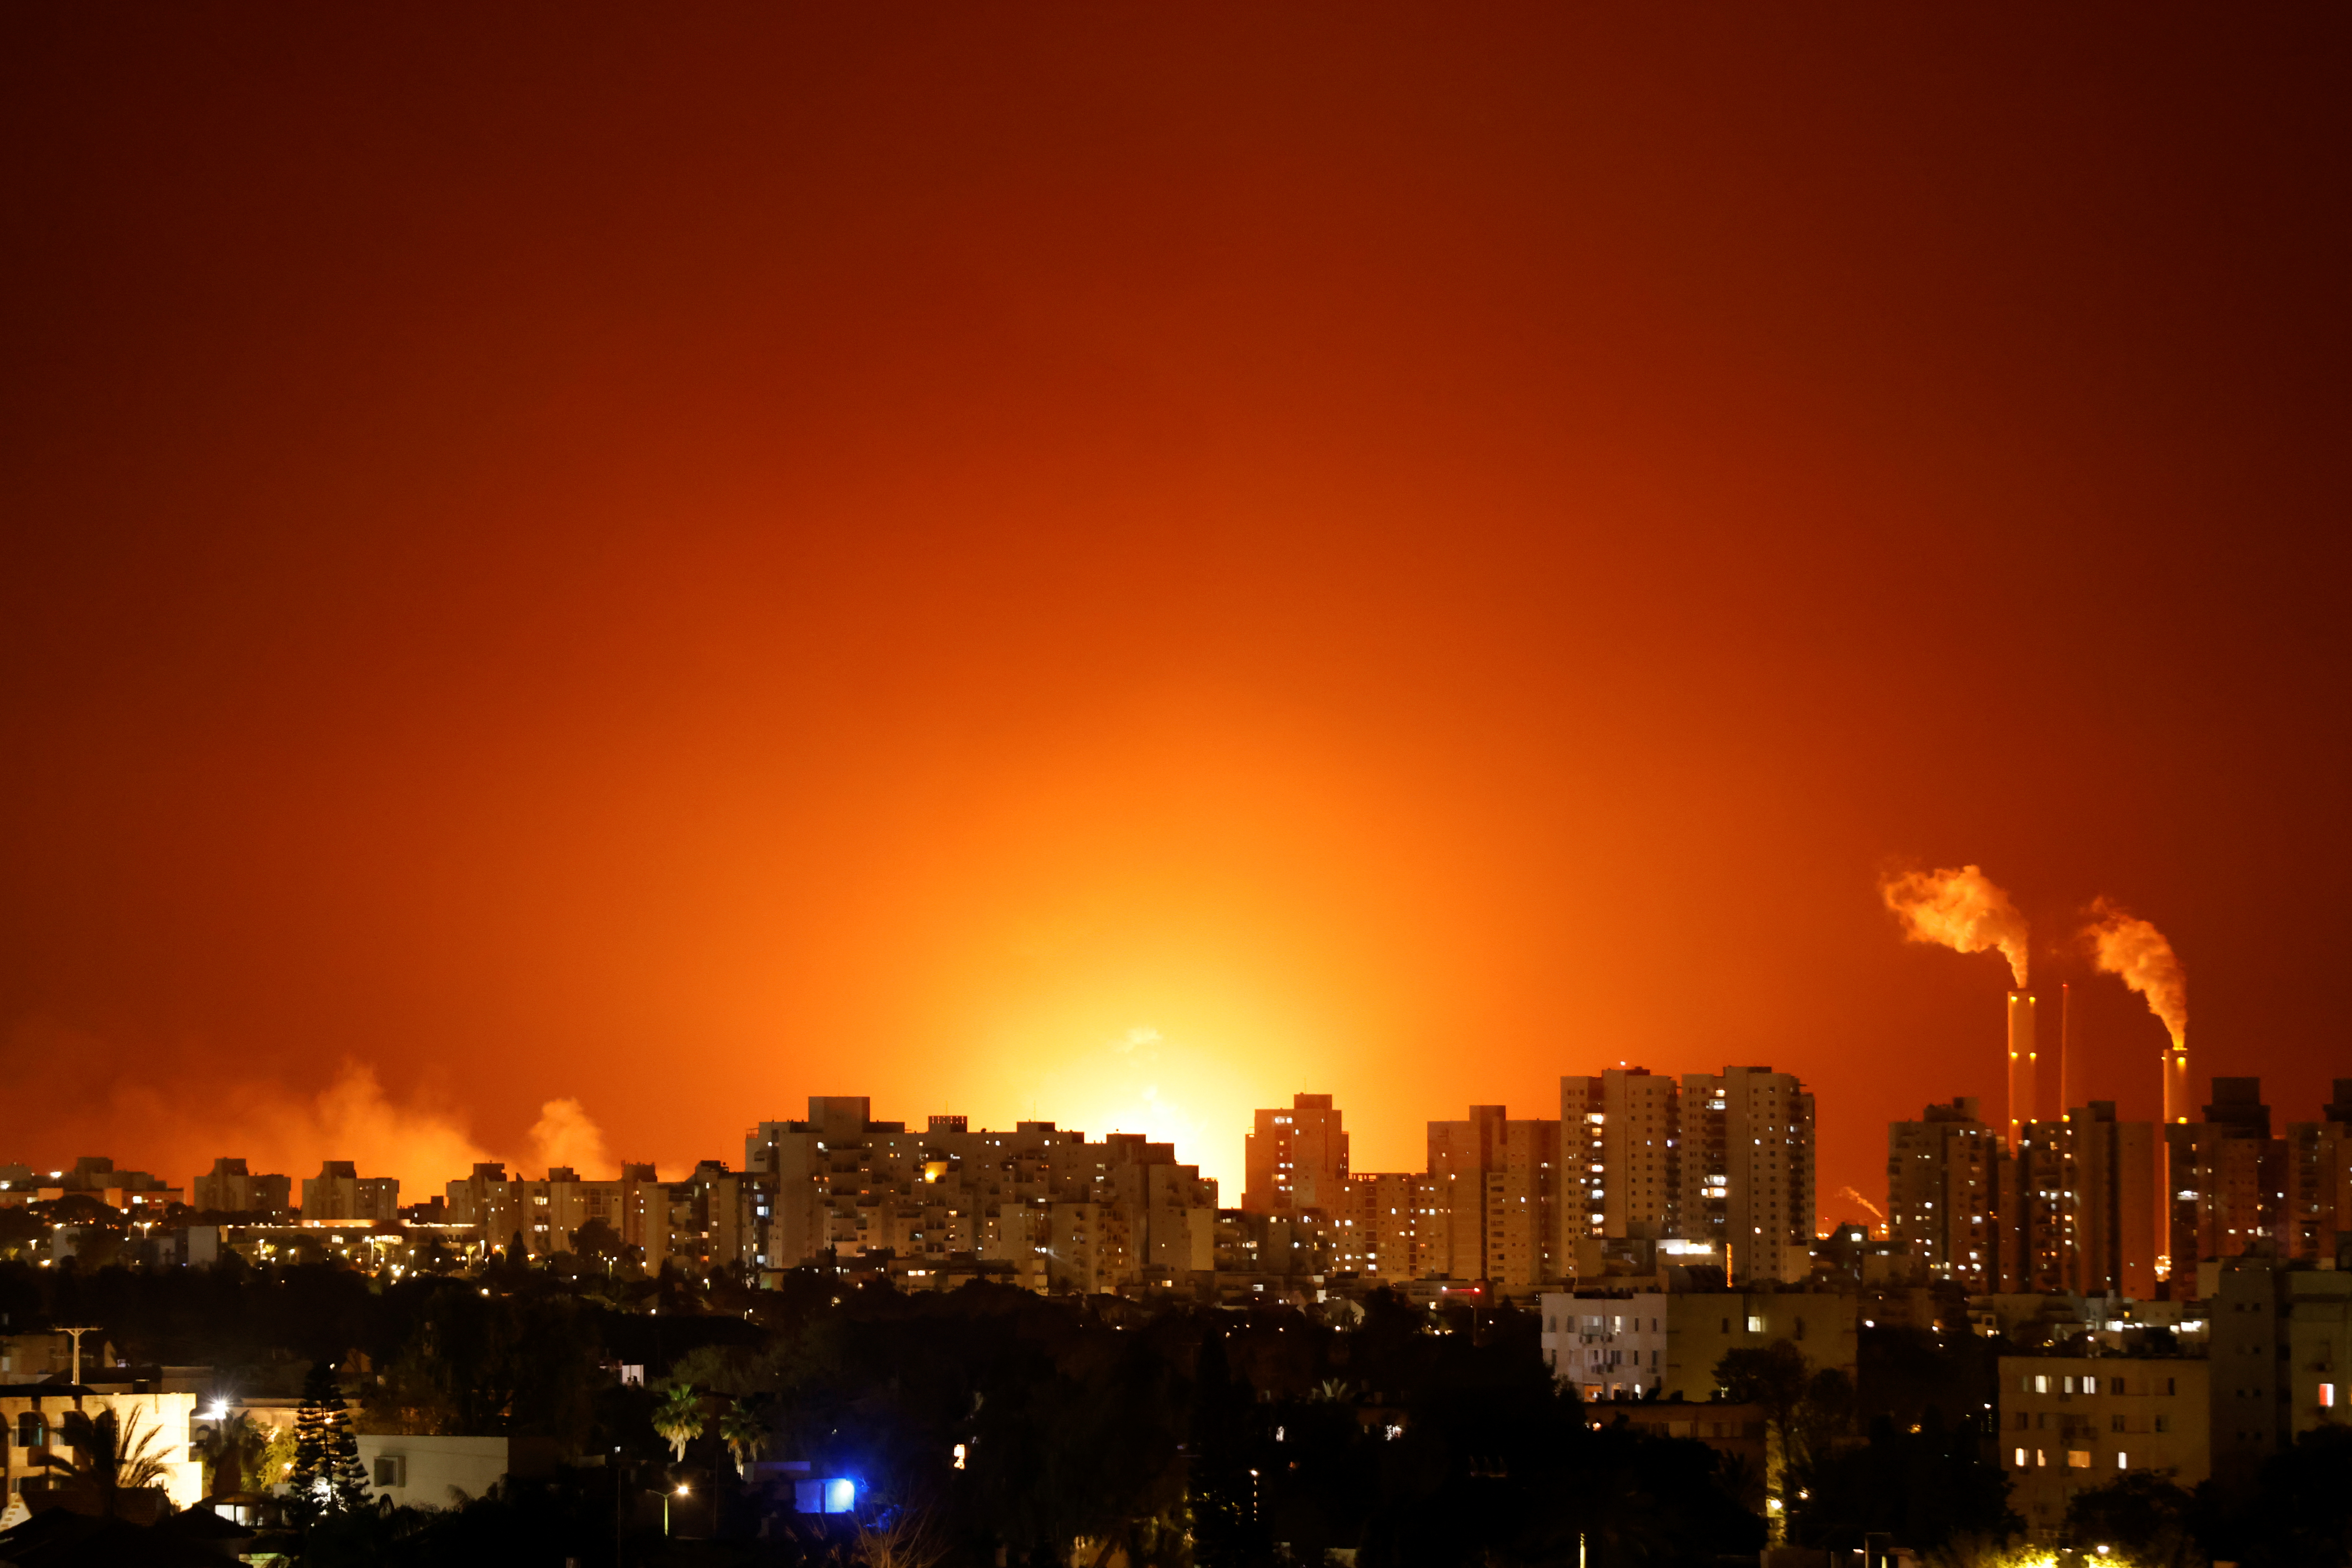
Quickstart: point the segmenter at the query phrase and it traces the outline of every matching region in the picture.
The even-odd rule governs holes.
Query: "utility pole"
[[[80,1383],[81,1353],[81,1336],[85,1333],[100,1331],[100,1326],[60,1327],[55,1331],[68,1333],[72,1338],[71,1372],[69,1381],[78,1386]]]

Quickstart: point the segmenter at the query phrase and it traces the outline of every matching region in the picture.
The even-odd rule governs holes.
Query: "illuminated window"
[[[2067,1453],[2067,1464],[2069,1468],[2086,1468],[2091,1466],[2091,1456],[2088,1450],[2075,1450],[2070,1449]]]

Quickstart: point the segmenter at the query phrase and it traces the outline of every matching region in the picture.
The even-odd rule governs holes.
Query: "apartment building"
[[[1636,1293],[1628,1297],[1580,1297],[1571,1293],[1545,1292],[1539,1300],[1541,1352],[1555,1379],[1577,1388],[1586,1400],[1651,1394],[1663,1389],[1669,1337],[1669,1298],[1664,1293]]]
[[[170,1186],[151,1173],[141,1171],[118,1171],[109,1156],[82,1156],[71,1170],[37,1172],[22,1165],[0,1165],[0,1207],[53,1202],[68,1195],[80,1194],[135,1217],[154,1218],[185,1199],[185,1189]]]
[[[2199,1282],[2210,1312],[2209,1354],[2212,1379],[2211,1474],[2223,1489],[2242,1491],[2252,1487],[2263,1464],[2305,1432],[2352,1417],[2352,1272],[2291,1266],[2258,1250],[2201,1265]]]
[[[287,1174],[250,1173],[247,1159],[219,1156],[209,1173],[197,1176],[191,1184],[194,1207],[199,1211],[224,1214],[283,1214],[292,1209],[292,1181]]]
[[[1674,1079],[1640,1068],[1608,1069],[1596,1077],[1562,1077],[1560,1090],[1562,1159],[1559,1256],[1571,1263],[1582,1258],[1579,1245],[1600,1239],[1657,1239],[1680,1234],[1679,1089]],[[1592,1271],[1579,1265],[1572,1271],[1580,1275]]]
[[[1555,1376],[1580,1388],[1588,1399],[1648,1395],[1703,1402],[1714,1398],[1721,1386],[1715,1371],[1730,1350],[1765,1348],[1779,1341],[1790,1342],[1817,1368],[1855,1373],[1859,1352],[1857,1299],[1851,1294],[1803,1291],[1656,1291],[1608,1295],[1546,1292],[1539,1300],[1543,1354]]]
[[[1425,1228],[1434,1223],[1433,1193],[1426,1175],[1417,1173],[1352,1173],[1335,1231],[1335,1270],[1392,1282],[1408,1281],[1436,1271],[1426,1265]]]
[[[204,1495],[202,1467],[191,1451],[196,1396],[192,1393],[109,1394],[62,1384],[0,1386],[0,1507],[18,1493],[40,1491],[58,1477],[41,1462],[51,1451],[62,1451],[65,1416],[77,1410],[93,1418],[105,1410],[114,1412],[129,1441],[137,1445],[142,1435],[153,1434],[147,1447],[161,1461],[160,1484],[175,1510],[194,1506]]]
[[[2113,1295],[2145,1300],[2154,1297],[2161,1204],[2158,1197],[2158,1157],[2161,1143],[2158,1123],[2120,1121],[2113,1101],[2093,1101],[2069,1113],[2076,1191],[2075,1252],[2069,1276],[2070,1288],[2087,1296]]]
[[[1331,1095],[1299,1093],[1289,1109],[1260,1109],[1255,1114],[1255,1130],[1245,1137],[1245,1185],[1241,1207],[1246,1212],[1269,1215],[1317,1209],[1336,1213],[1343,1203],[1349,1177],[1349,1139]]]
[[[1764,1067],[1727,1067],[1720,1074],[1685,1074],[1679,1087],[1680,1232],[1683,1238],[1720,1244],[1734,1284],[1799,1281],[1810,1276],[1816,1222],[1815,1100],[1796,1077]]]
[[[2286,1194],[2279,1232],[2283,1256],[2304,1260],[2336,1259],[2342,1233],[2352,1232],[2352,1079],[2335,1079],[2332,1095],[2318,1121],[2289,1123],[2285,1134]]]
[[[1427,1216],[1421,1247],[1423,1275],[1490,1280],[1500,1289],[1528,1291],[1562,1276],[1558,1218],[1559,1122],[1548,1119],[1510,1120],[1503,1106],[1472,1106],[1467,1119],[1428,1123]]]
[[[1994,1289],[2000,1281],[1996,1184],[2000,1150],[2000,1137],[1981,1119],[1977,1097],[1959,1097],[1948,1104],[1930,1104],[1918,1120],[1889,1123],[1887,1232],[1890,1239],[1906,1245],[1929,1277],[1958,1282],[1972,1292]]]
[[[2273,1239],[2284,1216],[2288,1164],[2284,1140],[2272,1137],[2270,1110],[2262,1100],[2258,1078],[2213,1078],[2213,1101],[2205,1106],[2201,1123],[2175,1123],[2165,1128],[2172,1179],[2168,1250],[2176,1277],[2187,1278],[2189,1263],[2237,1256]]]
[[[301,1186],[301,1221],[305,1226],[342,1222],[393,1225],[397,1223],[399,1180],[393,1177],[360,1177],[352,1161],[326,1161],[317,1177],[304,1178]]]
[[[922,1131],[872,1119],[867,1097],[813,1097],[804,1121],[761,1122],[747,1136],[745,1167],[773,1196],[756,1250],[767,1268],[784,1268],[818,1258],[972,1259],[1009,1265],[1015,1281],[1034,1289],[1095,1291],[1205,1272],[1215,1267],[1215,1183],[1176,1161],[1174,1148],[1137,1134],[1113,1134],[1095,1142],[1047,1121],[1020,1121],[1011,1132],[972,1129],[962,1116],[933,1116]]]
[[[624,1247],[637,1248],[645,1268],[656,1272],[672,1256],[677,1199],[669,1187],[658,1181],[652,1164],[624,1164],[620,1177],[611,1181],[583,1180],[571,1167],[552,1167],[544,1179],[508,1178],[502,1163],[477,1163],[468,1176],[445,1184],[446,1224],[470,1230],[473,1245],[485,1252],[518,1249],[528,1258],[574,1249],[574,1236],[593,1220],[610,1227]]]
[[[1974,1293],[2070,1291],[2147,1297],[2153,1294],[2157,1235],[2157,1124],[2120,1122],[2112,1101],[2094,1101],[2054,1121],[2022,1120],[2013,1149],[1981,1118],[1977,1099],[1967,1097],[1927,1108],[1920,1120],[1889,1124],[1887,1227],[1890,1239],[1904,1244],[1931,1278],[1955,1280]]]
[[[2215,1415],[2208,1363],[2182,1357],[2002,1356],[1999,1360],[1998,1451],[2012,1479],[2011,1502],[2037,1540],[2053,1540],[2063,1529],[2073,1496],[2133,1471],[2152,1471],[2192,1489],[2212,1474],[2211,1433]]]

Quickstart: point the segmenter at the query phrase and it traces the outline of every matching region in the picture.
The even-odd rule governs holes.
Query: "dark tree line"
[[[418,1274],[390,1283],[325,1265],[32,1275],[0,1265],[0,1300],[19,1323],[42,1317],[100,1324],[133,1359],[226,1368],[227,1380],[334,1386],[367,1431],[501,1433],[542,1439],[570,1468],[432,1515],[331,1509],[310,1525],[310,1562],[460,1562],[473,1559],[468,1542],[530,1539],[541,1545],[506,1558],[481,1544],[480,1561],[612,1562],[616,1532],[634,1555],[651,1562],[658,1552],[658,1511],[645,1515],[640,1500],[687,1484],[698,1526],[738,1540],[740,1561],[845,1563],[897,1552],[786,1512],[738,1473],[747,1453],[803,1461],[859,1482],[865,1522],[930,1541],[948,1563],[1066,1563],[1078,1542],[1106,1558],[1179,1568],[1318,1561],[1326,1548],[1355,1549],[1359,1563],[1664,1564],[1753,1552],[1764,1531],[1703,1444],[1644,1435],[1596,1416],[1549,1377],[1533,1315],[1488,1310],[1433,1315],[1384,1294],[1356,1309],[1231,1311],[1106,1299],[1045,1299],[1003,1286],[903,1296],[812,1270],[751,1292],[728,1281],[649,1280],[645,1311],[589,1289],[582,1275],[551,1269],[496,1268],[468,1279]],[[679,1385],[706,1400],[713,1417],[677,1456],[654,1428],[654,1414]],[[333,1490],[343,1455],[304,1454]],[[643,1365],[646,1386],[623,1386],[615,1364]]]

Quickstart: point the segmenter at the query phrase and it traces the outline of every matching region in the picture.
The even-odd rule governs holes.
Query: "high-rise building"
[[[1796,1077],[1763,1067],[1727,1067],[1721,1074],[1685,1074],[1680,1084],[1680,1229],[1684,1238],[1720,1245],[1734,1284],[1799,1280],[1811,1272],[1816,1218],[1814,1099]]]
[[[250,1173],[245,1158],[220,1157],[215,1160],[212,1172],[196,1177],[191,1186],[194,1207],[200,1211],[228,1214],[281,1214],[291,1208],[292,1181],[287,1174]]]
[[[1245,1183],[1242,1208],[1255,1215],[1289,1214],[1304,1210],[1338,1211],[1346,1190],[1349,1173],[1349,1139],[1331,1095],[1299,1093],[1288,1110],[1257,1110],[1255,1131],[1245,1138]]]
[[[692,1183],[681,1184],[678,1190],[659,1182],[651,1163],[623,1163],[618,1180],[583,1180],[572,1167],[552,1167],[542,1180],[507,1176],[502,1163],[476,1163],[468,1176],[446,1183],[443,1193],[447,1224],[472,1231],[470,1246],[483,1252],[512,1253],[533,1258],[576,1250],[579,1235],[593,1221],[608,1228],[618,1247],[635,1249],[635,1258],[647,1271],[657,1271],[673,1255],[672,1237],[681,1189],[687,1194],[689,1251],[698,1261],[742,1261],[740,1253],[713,1258],[703,1241],[703,1227],[692,1224]]]
[[[934,1116],[920,1132],[899,1121],[874,1121],[866,1097],[812,1097],[806,1121],[761,1122],[746,1140],[745,1167],[772,1195],[765,1229],[754,1249],[767,1268],[787,1268],[825,1257],[886,1264],[914,1285],[939,1280],[950,1267],[997,1266],[1026,1289],[1093,1292],[1156,1279],[1174,1282],[1214,1268],[1216,1184],[1140,1134],[1113,1134],[1094,1143],[1049,1121],[1023,1121],[1009,1132],[971,1129],[964,1116]]]
[[[2185,1278],[2189,1262],[2235,1257],[2276,1234],[2284,1206],[2288,1163],[2284,1141],[2272,1136],[2270,1110],[2262,1100],[2259,1078],[2213,1078],[2212,1098],[2200,1122],[2171,1124],[2166,1130],[2173,1189],[2169,1195],[2169,1254],[2175,1278]]]
[[[1406,1281],[1422,1277],[1421,1218],[1426,1201],[1426,1178],[1417,1173],[1359,1173],[1350,1174],[1335,1228],[1336,1269],[1388,1281]]]
[[[2069,1287],[2086,1295],[2111,1294],[2146,1300],[2154,1295],[2158,1205],[2155,1161],[2160,1134],[2158,1123],[2119,1121],[2114,1101],[2094,1101],[2069,1113],[2076,1184],[2075,1262]]]
[[[339,1221],[391,1225],[397,1223],[399,1180],[392,1177],[361,1178],[352,1161],[325,1161],[319,1176],[302,1180],[301,1218],[305,1224]]]
[[[1620,1068],[1591,1077],[1564,1077],[1561,1080],[1560,1256],[1573,1268],[1580,1242],[1598,1239],[1662,1239],[1680,1234],[1679,1092],[1674,1079],[1639,1068]]]
[[[2352,1232],[2352,1079],[2334,1079],[2332,1097],[2318,1121],[2289,1123],[2285,1136],[2286,1195],[2279,1231],[2283,1255],[2303,1260],[2336,1259],[2340,1233]]]
[[[1997,1197],[2002,1252],[2001,1289],[2008,1291],[2053,1293],[2071,1289],[2077,1253],[2075,1138],[2071,1122],[2028,1121],[2017,1123],[2014,1142],[1997,1173]]]
[[[1428,1125],[1427,1213],[1422,1237],[1423,1275],[1491,1280],[1502,1289],[1528,1289],[1561,1276],[1557,1217],[1560,1124],[1549,1119],[1510,1120],[1503,1106],[1472,1106],[1465,1121],[1432,1121]]]
[[[1887,1231],[1889,1239],[1906,1244],[1931,1277],[1957,1281],[1974,1292],[1997,1289],[2000,1281],[2000,1233],[1996,1214],[1996,1182],[2002,1141],[1981,1119],[1976,1097],[1959,1097],[1948,1104],[1929,1104],[1919,1120],[1889,1124]]]

